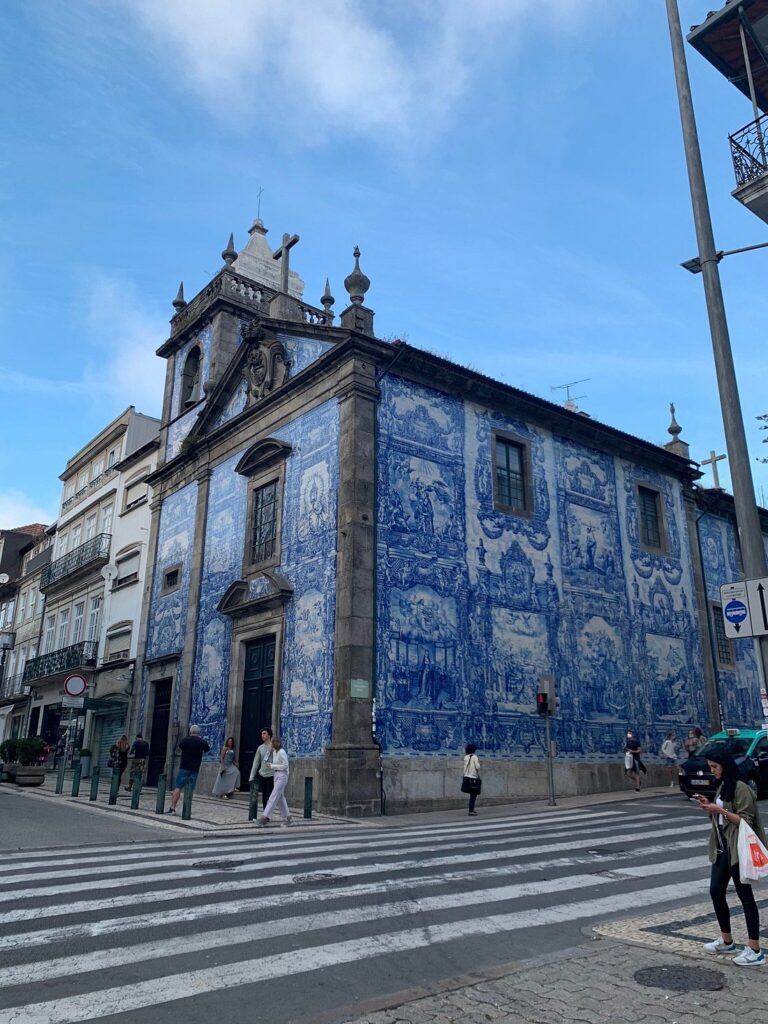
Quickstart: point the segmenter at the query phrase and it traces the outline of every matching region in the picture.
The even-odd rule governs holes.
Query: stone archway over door
[[[241,725],[238,752],[239,767],[241,774],[241,789],[248,789],[248,781],[256,750],[261,741],[260,736],[261,729],[268,726],[272,728],[272,712],[274,685],[275,636],[271,635],[246,643],[242,698]]]

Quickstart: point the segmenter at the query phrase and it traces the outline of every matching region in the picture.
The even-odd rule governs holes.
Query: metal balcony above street
[[[44,570],[41,576],[40,591],[45,592],[61,582],[66,581],[75,574],[87,569],[94,569],[108,562],[111,534],[102,533],[92,538],[51,563]]]
[[[0,683],[0,700],[19,698],[25,695],[25,688],[23,680],[23,672],[17,674],[8,676],[2,679]]]
[[[34,680],[66,671],[89,666],[95,664],[98,646],[97,641],[82,641],[82,642],[42,655],[30,660],[25,667],[22,682],[27,683]]]
[[[729,137],[731,152],[737,184],[733,194],[737,199],[764,222],[768,223],[768,113],[751,122]]]

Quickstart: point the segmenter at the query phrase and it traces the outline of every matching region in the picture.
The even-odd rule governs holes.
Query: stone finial
[[[355,265],[351,274],[345,278],[344,285],[350,296],[351,302],[355,305],[362,305],[366,293],[370,286],[370,279],[360,270],[359,263],[360,252],[359,247],[355,246],[353,253],[355,260]]]
[[[329,279],[326,277],[325,289],[320,301],[326,313],[327,314],[331,315],[331,309],[335,302],[335,298],[332,296],[330,288]]]
[[[230,267],[237,258],[238,253],[234,246],[234,242],[233,233],[230,233],[229,239],[226,247],[221,254],[225,264]]]
[[[674,403],[670,403],[671,422],[668,428],[668,432],[672,437],[674,441],[678,440],[678,437],[682,430],[675,417],[675,408]]]
[[[181,281],[179,287],[177,294],[172,304],[177,313],[186,307],[187,304],[184,297],[183,285],[183,281]]]

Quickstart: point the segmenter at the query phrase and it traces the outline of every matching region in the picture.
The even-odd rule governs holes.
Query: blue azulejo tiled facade
[[[490,758],[541,759],[544,735],[534,709],[540,675],[554,674],[562,706],[553,724],[560,759],[617,760],[627,726],[637,730],[648,751],[656,755],[667,732],[707,721],[696,606],[680,481],[460,398],[390,375],[380,381],[378,469],[377,607],[377,735],[386,754],[455,755],[465,742],[474,741]],[[492,440],[496,431],[522,440],[529,452],[532,506],[526,516],[500,511],[494,501]],[[640,545],[636,493],[638,483],[655,487],[661,496],[667,541],[665,553],[651,554]]]
[[[711,511],[703,512],[697,519],[698,541],[703,568],[709,617],[713,643],[713,658],[717,679],[717,693],[723,725],[739,726],[759,722],[764,715],[761,693],[758,651],[754,639],[725,640],[721,627],[722,618],[720,588],[721,584],[740,580],[744,578],[733,517],[724,508],[721,515]],[[768,536],[764,540],[768,551]],[[721,507],[725,502],[720,498]]]

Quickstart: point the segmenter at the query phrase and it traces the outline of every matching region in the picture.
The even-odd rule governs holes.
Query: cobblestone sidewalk
[[[699,953],[697,960],[659,948],[639,947],[608,939],[598,939],[584,946],[504,969],[503,976],[480,981],[470,978],[458,979],[450,989],[428,997],[410,999],[390,1008],[374,1010],[364,1015],[335,1017],[340,1024],[479,1024],[486,1021],[495,1024],[702,1024],[713,1021],[719,1024],[765,1024],[766,974],[763,968],[737,968],[726,958],[711,958]],[[686,985],[682,992],[664,986]],[[707,985],[722,986],[708,991]]]

